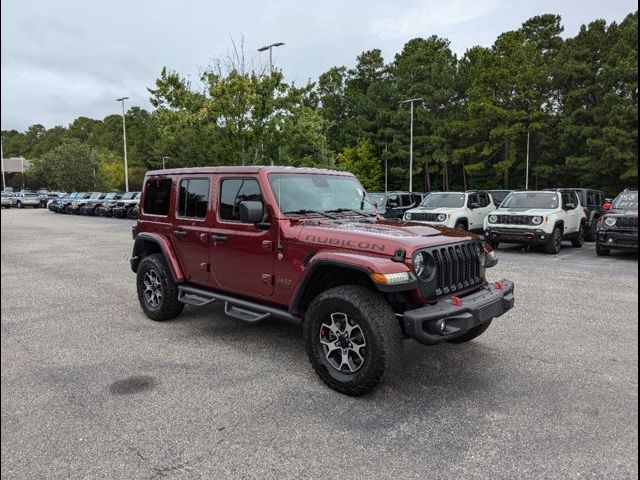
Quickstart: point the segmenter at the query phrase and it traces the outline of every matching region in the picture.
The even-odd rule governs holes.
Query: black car
[[[494,203],[496,207],[499,207],[504,200],[509,194],[513,192],[513,190],[485,190],[485,192],[489,193],[493,199]]]
[[[419,205],[426,194],[402,191],[395,191],[391,192],[370,192],[367,196],[375,203],[378,210],[385,218],[401,220],[406,211]]]
[[[584,209],[587,217],[587,222],[585,226],[585,240],[590,241],[596,241],[596,229],[599,219],[604,215],[605,211],[603,207],[606,201],[605,195],[602,191],[590,189],[576,188],[563,189],[572,191],[577,194]]]
[[[605,256],[610,254],[611,250],[627,250],[638,251],[638,190],[625,190],[616,197],[611,204],[605,204],[606,213],[600,218],[597,224],[596,245],[596,251],[599,256]]]

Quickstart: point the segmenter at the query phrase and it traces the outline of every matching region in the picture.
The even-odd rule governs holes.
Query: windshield
[[[424,199],[420,205],[421,207],[436,208],[442,207],[453,208],[460,208],[465,206],[465,194],[461,193],[431,193]]]
[[[554,209],[558,208],[558,194],[550,192],[549,193],[533,192],[519,192],[517,193],[511,193],[500,206],[501,209],[506,209],[510,208],[515,209]]]
[[[122,200],[126,200],[133,199],[136,194],[136,192],[126,192],[128,193],[124,193],[121,198]]]
[[[116,192],[112,192],[110,193],[109,193],[105,196],[105,200],[108,200],[115,199],[117,194]]]
[[[377,193],[370,194],[372,193],[368,194],[370,200],[375,203],[379,207],[383,207],[385,203],[385,197],[383,194]]]
[[[612,206],[613,209],[630,210],[638,210],[638,192],[625,192],[618,195],[614,200]]]
[[[321,212],[334,211],[343,209],[370,212],[374,212],[375,208],[366,197],[366,193],[355,177],[321,174],[269,174],[270,185],[279,207],[284,214],[305,211],[305,210]]]
[[[91,193],[90,199],[96,199],[100,198],[101,193],[97,192],[96,192],[92,194]]]

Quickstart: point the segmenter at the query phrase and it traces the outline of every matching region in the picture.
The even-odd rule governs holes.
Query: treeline
[[[448,39],[435,37],[411,39],[390,63],[375,49],[358,55],[355,68],[333,67],[305,86],[284,83],[282,71],[264,72],[246,67],[240,54],[225,59],[202,73],[200,85],[192,85],[182,74],[165,68],[150,91],[153,112],[135,107],[127,111],[127,136],[131,186],[139,187],[145,170],[161,167],[163,157],[168,157],[167,166],[237,165],[274,164],[348,169],[357,175],[368,189],[384,188],[384,167],[388,168],[390,190],[408,188],[409,131],[409,106],[400,102],[416,97],[414,132],[414,190],[441,190],[465,188],[524,188],[527,135],[530,140],[530,187],[573,186],[594,187],[613,193],[638,182],[638,19],[636,11],[619,24],[597,20],[581,28],[576,37],[563,39],[561,17],[551,14],[528,19],[518,30],[502,33],[491,47],[472,47],[460,59],[451,51]],[[35,162],[25,182],[64,189],[123,188],[121,115],[111,115],[102,120],[80,117],[66,128],[34,125],[25,132],[3,131],[5,156],[22,155]]]

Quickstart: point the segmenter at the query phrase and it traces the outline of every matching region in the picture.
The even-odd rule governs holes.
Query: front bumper
[[[128,208],[125,206],[119,206],[117,207],[113,207],[112,211],[111,209],[112,216],[116,217],[120,217],[124,218],[126,215]]]
[[[597,233],[597,241],[600,247],[607,249],[619,249],[638,250],[638,232],[631,232],[627,231],[623,232],[614,230],[600,229]]]
[[[459,299],[458,305],[453,298],[444,299],[433,305],[429,305],[413,310],[406,311],[403,316],[403,323],[408,336],[423,344],[432,345],[450,340],[464,334],[475,327],[502,315],[514,306],[514,285],[512,281],[502,280],[494,284],[488,284],[479,291]]]
[[[544,244],[547,240],[550,234],[547,233],[540,229],[505,228],[489,227],[485,229],[484,235],[486,240],[490,240],[495,242],[499,242],[521,244]]]

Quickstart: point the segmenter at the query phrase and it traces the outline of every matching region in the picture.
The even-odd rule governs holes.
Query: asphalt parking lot
[[[426,347],[406,342],[403,374],[371,395],[352,399],[328,389],[313,373],[302,346],[301,328],[273,320],[253,326],[225,317],[219,305],[198,310],[188,307],[178,320],[160,324],[146,319],[139,307],[128,261],[132,244],[129,220],[56,215],[44,210],[11,210],[1,212],[2,333],[1,338],[2,478],[528,478],[638,478],[638,256],[624,253],[598,259],[591,243],[580,249],[564,248],[559,256],[500,247],[500,263],[491,273],[492,278],[507,277],[516,281],[516,308],[494,323],[485,335],[469,344]]]

